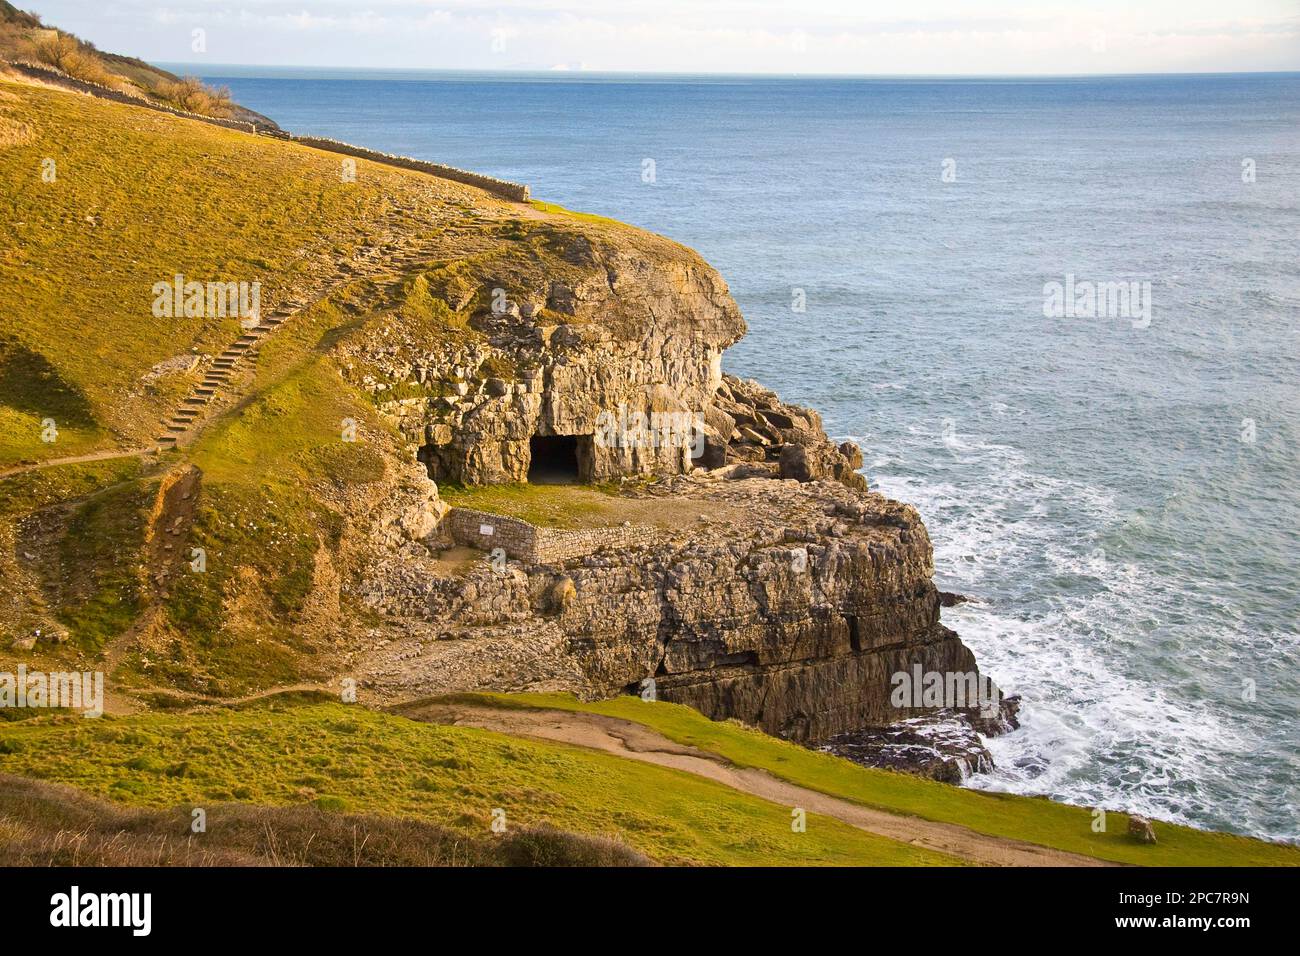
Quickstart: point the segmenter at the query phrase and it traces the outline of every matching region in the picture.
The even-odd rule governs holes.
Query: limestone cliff
[[[535,245],[511,250],[512,255],[462,261],[420,277],[417,295],[431,294],[438,313],[474,335],[435,343],[423,340],[408,327],[398,326],[386,353],[357,355],[372,388],[377,381],[438,383],[437,394],[424,401],[400,401],[384,406],[413,443],[435,479],[470,484],[526,481],[534,438],[570,437],[580,481],[597,481],[628,474],[676,473],[692,466],[684,446],[597,442],[601,416],[698,414],[721,384],[721,351],[745,332],[743,321],[721,278],[695,255],[659,237],[624,229],[611,238],[554,228]]]
[[[658,482],[627,496],[654,504],[669,517],[635,548],[604,549],[564,562],[478,562],[459,574],[449,573],[436,554],[412,545],[375,567],[363,586],[363,598],[388,616],[406,621],[400,638],[360,655],[366,681],[385,696],[396,698],[475,687],[499,689],[569,689],[591,697],[643,690],[651,678],[657,698],[688,704],[715,718],[735,717],[795,740],[812,741],[906,716],[889,705],[890,675],[919,663],[927,671],[971,671],[975,662],[956,634],[939,623],[928,536],[915,510],[873,493],[856,492],[838,483],[709,475]]]
[[[358,384],[372,391],[432,479],[466,486],[527,481],[545,455],[575,483],[620,479],[619,490],[604,489],[606,518],[579,528],[548,529],[488,506],[429,511],[400,547],[385,546],[355,584],[355,593],[388,621],[350,660],[368,688],[386,700],[469,688],[572,690],[589,697],[651,688],[658,698],[688,704],[715,718],[735,717],[798,741],[815,741],[908,715],[889,703],[890,675],[920,665],[925,671],[975,671],[973,656],[940,620],[929,536],[915,509],[867,491],[858,448],[831,444],[815,411],[786,404],[760,385],[721,375],[721,352],[744,333],[744,323],[720,276],[696,255],[669,241],[625,228],[579,229],[570,225],[509,256],[458,262],[423,275],[409,294],[429,297],[441,331],[431,336],[409,321],[350,347],[345,368]],[[656,428],[667,413],[694,423],[689,441],[666,441]],[[448,340],[446,327],[467,332]]]
[[[537,229],[531,242],[501,253],[458,260],[417,276],[405,292],[435,323],[397,321],[385,329],[381,347],[369,339],[345,350],[350,376],[381,399],[380,407],[415,447],[434,480],[478,484],[527,481],[535,453],[549,439],[566,439],[576,480],[588,482],[638,475],[669,475],[741,461],[778,463],[780,474],[805,480],[830,476],[865,489],[854,469],[862,464],[857,450],[831,446],[815,411],[786,405],[758,384],[722,377],[722,351],[745,334],[745,324],[722,278],[695,253],[660,237],[623,227],[586,232],[549,225]],[[386,400],[383,392],[406,382],[419,388],[417,395]]]

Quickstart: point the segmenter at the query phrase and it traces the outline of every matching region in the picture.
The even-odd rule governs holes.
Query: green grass
[[[260,281],[264,309],[304,273],[307,249],[350,249],[389,206],[391,188],[401,173],[368,167],[356,183],[342,183],[337,156],[92,98],[0,80],[0,112],[19,117],[34,132],[31,141],[0,149],[0,283],[7,305],[0,315],[0,463],[69,456],[96,447],[147,440],[175,397],[165,383],[141,386],[141,376],[161,360],[192,351],[215,353],[240,335],[238,318],[155,318],[153,285],[179,273],[198,281]],[[47,417],[59,423],[59,441],[42,442],[40,423]],[[45,159],[55,161],[54,182],[41,178]]]
[[[1300,865],[1300,848],[1157,822],[1157,845],[1140,845],[1126,836],[1127,816],[1108,812],[1106,833],[1092,833],[1092,810],[1037,798],[979,792],[896,773],[864,768],[849,761],[782,741],[734,722],[712,722],[689,707],[666,703],[649,703],[632,696],[587,704],[567,694],[482,695],[458,696],[505,707],[532,707],[590,712],[635,721],[654,729],[677,742],[718,754],[738,766],[759,768],[794,783],[865,805],[938,821],[958,824],[983,833],[1006,837],[1117,862],[1157,866],[1203,866]]]
[[[503,808],[510,828],[549,824],[573,832],[614,835],[660,862],[723,865],[949,865],[952,859],[861,831],[831,819],[810,814],[806,833],[791,832],[791,809],[753,798],[698,777],[584,749],[535,742],[481,730],[421,723],[337,703],[278,702],[249,708],[180,715],[153,714],[123,719],[65,718],[0,725],[0,771],[66,784],[127,804],[161,808],[232,800],[273,805],[313,804],[317,807],[418,818],[475,834],[487,833],[494,808]]]
[[[58,456],[73,456],[85,452],[103,439],[102,431],[84,394],[76,385],[65,380],[45,356],[11,339],[0,338],[0,462],[12,463],[25,457],[46,457],[40,452],[58,452]]]
[[[72,640],[58,649],[55,658],[98,647],[123,628],[138,597],[135,551],[143,529],[138,493],[144,465],[140,458],[125,458],[58,466],[16,474],[0,480],[0,600],[0,670],[16,662],[17,655],[10,651],[6,636],[24,636],[57,623],[68,628]],[[19,524],[28,514],[67,505],[65,516],[53,515],[60,523],[48,555],[37,565],[17,563],[19,553],[27,554],[32,546],[20,540]],[[38,654],[50,654],[49,645],[40,645]],[[57,595],[59,600],[47,607],[47,597]]]
[[[597,223],[625,228],[633,228],[620,221],[599,215],[571,210],[558,204],[539,200],[531,200],[530,205],[540,211],[551,215],[568,217],[582,221]]]
[[[140,611],[146,573],[141,557],[151,509],[158,483],[143,480],[112,487],[82,503],[74,510],[59,544],[57,574],[65,591],[58,616],[76,643],[86,650],[99,649],[127,629]]]
[[[135,457],[71,464],[25,472],[0,479],[0,524],[35,510],[102,491],[116,484],[133,481],[142,475],[142,460]]]
[[[346,385],[327,361],[312,353],[312,319],[305,319],[298,338],[274,342],[259,372],[260,388],[239,414],[218,422],[190,448],[190,458],[202,471],[202,485],[188,544],[206,552],[206,571],[182,575],[165,601],[169,619],[186,640],[173,660],[151,661],[152,677],[204,694],[235,695],[315,675],[310,639],[296,625],[312,593],[318,553],[337,553],[344,530],[344,517],[323,499],[330,488],[355,490],[385,477],[387,464],[375,442],[384,433],[367,401]],[[342,320],[322,305],[317,331],[326,336]],[[343,441],[345,418],[357,421],[356,441]]]
[[[607,486],[593,485],[584,486],[529,484],[466,486],[444,484],[439,486],[439,495],[451,505],[521,519],[538,526],[569,529],[587,527],[614,514],[614,497]],[[607,504],[602,497],[611,499]]]

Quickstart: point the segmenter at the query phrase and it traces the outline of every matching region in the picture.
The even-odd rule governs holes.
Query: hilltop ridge
[[[57,28],[48,26],[36,15],[22,11],[5,0],[0,0],[0,62],[29,63],[47,68],[59,74],[154,104],[211,116],[256,124],[271,129],[279,128],[271,119],[231,101],[227,91],[208,87],[193,77],[181,77],[134,57],[101,51],[92,44]]]

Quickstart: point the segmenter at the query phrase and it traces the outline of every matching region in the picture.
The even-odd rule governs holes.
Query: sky
[[[12,0],[18,6],[109,51],[165,63],[505,70],[570,70],[707,73],[989,75],[1273,71],[1300,70],[1300,0],[1177,0],[1070,2],[1036,0],[582,0],[220,0]]]

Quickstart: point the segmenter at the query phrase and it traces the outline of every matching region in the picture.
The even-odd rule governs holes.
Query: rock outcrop
[[[352,587],[383,622],[349,661],[369,693],[388,700],[467,689],[564,689],[595,698],[633,691],[689,705],[714,718],[737,718],[794,741],[815,742],[934,710],[891,702],[891,676],[905,670],[976,673],[975,659],[954,632],[940,624],[929,536],[915,509],[869,492],[857,446],[831,443],[816,411],[783,402],[760,384],[721,374],[721,352],[744,333],[744,323],[721,278],[695,254],[659,237],[620,227],[585,231],[548,225],[512,255],[486,255],[435,268],[408,283],[397,322],[345,351],[343,373],[369,392],[434,480],[471,485],[528,481],[529,477],[584,482],[623,480],[623,489],[602,499],[603,525],[566,530],[533,527],[520,518],[416,504],[416,516],[388,523],[421,530],[379,551]]]
[[[652,687],[656,698],[687,704],[716,719],[735,717],[792,740],[816,741],[925,711],[892,705],[890,676],[920,664],[925,671],[975,672],[974,656],[940,620],[929,537],[915,510],[874,493],[863,494],[836,482],[724,477],[720,473],[658,481],[619,498],[641,511],[661,503],[664,519],[637,549],[605,549],[563,563],[476,560],[451,569],[436,542],[411,545],[375,567],[361,587],[360,598],[402,627],[361,659],[365,684],[391,699],[477,687],[503,690],[566,689],[594,698]]]
[[[982,709],[945,707],[934,712],[897,721],[882,727],[868,727],[830,737],[818,748],[869,767],[910,773],[957,785],[971,775],[992,770],[995,762],[981,737],[998,735],[1017,728],[1018,697],[1006,697]]]
[[[564,232],[549,233],[540,247],[518,257],[455,264],[416,278],[406,290],[409,308],[443,322],[435,344],[422,322],[393,323],[382,348],[351,353],[350,375],[380,399],[380,407],[414,446],[434,480],[471,485],[527,481],[540,465],[586,483],[639,475],[670,475],[737,462],[772,464],[767,472],[804,481],[834,479],[865,491],[859,450],[830,444],[816,411],[782,403],[770,389],[721,374],[721,352],[745,333],[744,322],[721,277],[693,253],[663,239],[629,230],[617,240]]]
[[[720,276],[692,253],[658,237],[629,230],[625,242],[602,241],[563,231],[548,236],[544,253],[458,265],[418,278],[407,298],[434,298],[433,312],[464,332],[436,343],[421,337],[423,327],[397,323],[383,351],[358,355],[353,370],[363,387],[381,393],[395,384],[417,392],[380,405],[413,444],[435,480],[477,484],[526,481],[539,449],[572,468],[574,479],[587,482],[638,474],[674,474],[692,469],[700,444],[696,426],[721,383],[721,351],[744,334],[745,325]]]

